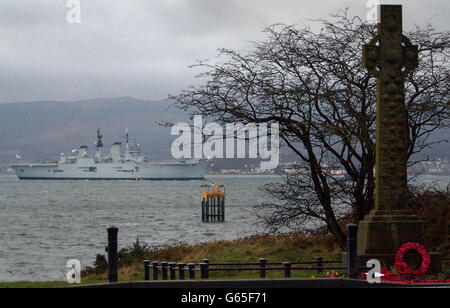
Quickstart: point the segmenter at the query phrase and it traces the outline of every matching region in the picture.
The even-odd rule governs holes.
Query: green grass
[[[180,244],[158,249],[150,249],[134,248],[122,256],[128,261],[119,268],[119,278],[123,281],[143,280],[143,267],[142,260],[146,259],[154,261],[193,263],[200,263],[204,258],[209,259],[211,263],[244,262],[258,262],[259,258],[266,258],[268,262],[303,261],[313,261],[317,257],[321,257],[325,260],[341,260],[341,250],[336,245],[334,240],[328,235],[314,235],[307,236],[294,233],[277,235],[256,235],[233,241],[219,241],[192,245]],[[259,271],[244,272],[240,271],[230,272],[213,272],[209,275],[211,279],[236,279],[259,278]],[[303,271],[292,270],[292,277],[311,278],[315,271]],[[93,280],[104,280],[108,277],[106,272],[100,273],[89,273],[86,278]],[[267,271],[267,278],[283,278],[282,271]]]
[[[64,281],[53,281],[35,282],[23,281],[19,281],[17,282],[0,282],[0,288],[48,288],[65,287],[70,286],[72,285]],[[91,284],[106,283],[106,280],[83,280],[81,284],[83,285],[86,284],[86,285]]]
[[[143,280],[143,259],[171,262],[198,263],[204,258],[209,259],[211,263],[242,262],[258,262],[259,258],[266,258],[268,262],[303,261],[311,261],[320,256],[325,260],[339,260],[341,251],[330,236],[322,235],[306,236],[301,234],[289,233],[278,235],[257,235],[233,241],[218,241],[193,245],[180,244],[158,249],[142,249],[137,253],[136,246],[127,251],[127,262],[119,267],[119,281],[136,281]],[[22,282],[0,283],[0,288],[48,288],[69,286],[68,282],[58,281],[51,281],[47,282]],[[212,272],[210,274],[210,279],[244,279],[259,278],[259,271]],[[90,284],[105,283],[107,279],[107,271],[94,273],[93,271],[82,274],[82,284]],[[306,270],[298,271],[292,269],[291,278],[311,278],[318,275],[316,271]],[[266,271],[266,278],[283,278],[283,271]],[[321,277],[328,277],[327,270]],[[199,279],[200,273],[196,271],[196,278]]]

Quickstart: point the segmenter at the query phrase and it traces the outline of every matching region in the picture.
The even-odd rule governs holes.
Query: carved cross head
[[[371,75],[378,76],[382,70],[389,70],[400,71],[404,76],[410,72],[418,66],[418,45],[412,45],[409,39],[402,34],[402,26],[401,5],[381,5],[379,12],[380,16],[380,22],[378,25],[378,33],[368,44],[363,45],[363,66],[368,70]]]

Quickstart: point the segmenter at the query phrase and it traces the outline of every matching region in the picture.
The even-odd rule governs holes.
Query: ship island
[[[141,154],[141,148],[134,137],[131,137],[126,129],[125,138],[125,151],[122,150],[123,147],[122,142],[115,142],[111,145],[109,154],[103,156],[103,140],[102,129],[97,129],[97,140],[95,144],[96,150],[93,157],[88,155],[88,146],[81,146],[75,149],[67,156],[62,153],[59,157],[59,161],[49,161],[45,163],[25,163],[12,165],[11,167],[14,171],[20,180],[203,180],[210,167],[210,161],[207,159],[176,160],[168,162],[153,162],[149,158]]]

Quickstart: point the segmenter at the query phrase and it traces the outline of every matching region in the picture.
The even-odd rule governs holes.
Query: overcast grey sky
[[[297,24],[308,23],[308,19],[321,18],[349,6],[351,14],[365,18],[373,0],[277,0],[81,0],[81,24],[68,24],[65,17],[69,10],[66,6],[67,0],[1,0],[0,5],[0,103],[39,100],[75,100],[101,97],[132,96],[143,99],[163,99],[196,82],[194,78],[196,71],[187,67],[198,59],[213,59],[217,49],[222,47],[244,49],[249,47],[249,41],[255,41],[263,38],[261,31],[264,27],[276,23]],[[409,28],[415,23],[421,25],[430,20],[439,30],[448,30],[450,22],[449,0],[416,0],[400,1],[390,0],[381,3],[404,3],[404,28]]]

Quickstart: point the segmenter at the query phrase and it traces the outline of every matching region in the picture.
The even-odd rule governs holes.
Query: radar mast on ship
[[[102,157],[100,156],[102,155],[101,152],[103,145],[102,139],[103,135],[102,134],[102,130],[100,129],[97,130],[97,135],[96,150],[95,159],[97,162],[101,162]]]

